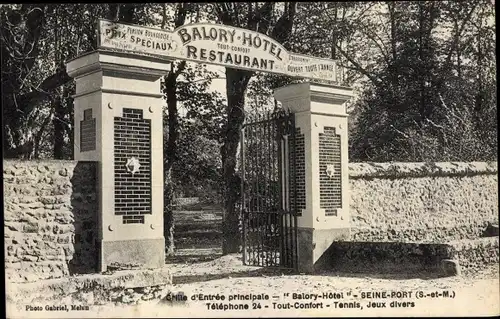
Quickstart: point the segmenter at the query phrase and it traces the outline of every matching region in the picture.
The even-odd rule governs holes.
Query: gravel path
[[[238,256],[227,256],[210,261],[210,256],[221,253],[206,245],[205,250],[193,246],[194,250],[182,249],[177,254],[178,258],[172,266],[174,277],[173,294],[181,292],[189,298],[187,303],[178,302],[160,307],[155,304],[153,315],[163,316],[167,310],[172,315],[192,317],[270,316],[274,317],[303,316],[411,316],[500,315],[499,276],[498,264],[477,273],[459,277],[433,278],[425,274],[417,274],[405,278],[387,275],[369,276],[334,273],[326,273],[314,276],[306,275],[290,275],[263,271],[259,268],[242,266]],[[240,310],[226,311],[209,309],[206,304],[213,301],[192,301],[192,297],[199,294],[210,295],[223,295],[227,298],[235,293],[248,295],[266,293],[271,299],[267,301],[254,302],[261,305],[261,309],[252,309],[252,301],[243,301],[250,306],[249,310]],[[293,293],[318,294],[326,293],[343,293],[343,299],[317,299],[315,303],[322,302],[323,308],[311,309],[274,309],[278,303],[294,308],[296,301],[298,306],[310,303],[310,299],[293,299]],[[361,298],[361,292],[385,292],[389,294],[389,298]],[[411,293],[411,298],[390,298],[392,292]],[[436,291],[441,294],[445,291],[454,294],[454,298],[448,297],[432,297],[431,294]],[[368,309],[368,302],[385,303],[386,308]],[[184,211],[182,217],[191,223],[192,216],[197,216]],[[340,308],[339,303],[349,303],[360,308]],[[417,294],[431,295],[424,298],[416,298]],[[393,301],[397,301],[396,307],[390,308]],[[227,299],[218,303],[228,304]],[[232,300],[233,304],[242,302]],[[186,264],[178,263],[184,260]]]
[[[429,278],[422,274],[405,278],[390,276],[371,276],[325,273],[318,275],[293,275],[272,271],[265,271],[256,267],[242,266],[240,256],[231,255],[208,261],[192,264],[172,264],[174,283],[170,291],[178,300],[147,301],[135,306],[95,306],[85,312],[69,312],[60,315],[73,318],[94,317],[244,317],[335,316],[453,316],[500,315],[499,290],[499,267],[495,265],[467,277]],[[249,308],[238,310],[219,310],[236,305]],[[385,302],[385,308],[368,308],[371,301],[381,306]],[[47,315],[54,318],[58,313],[40,313],[35,315]],[[216,298],[220,300],[193,300],[193,298]],[[369,292],[387,295],[368,297]],[[443,292],[451,294],[447,297],[443,296]],[[180,300],[183,296],[187,297],[187,301]],[[436,292],[442,296],[432,296]],[[233,300],[229,301],[231,295]]]
[[[240,257],[234,255],[199,264],[196,266],[176,265],[173,291],[174,295],[180,292],[189,297],[188,306],[178,315],[207,316],[255,316],[348,316],[441,315],[500,315],[499,276],[499,267],[495,265],[475,274],[464,277],[432,278],[425,274],[418,274],[404,278],[387,275],[372,276],[334,273],[324,273],[320,275],[287,275],[254,267],[242,266]],[[205,303],[209,302],[229,304],[227,297],[236,294],[253,295],[257,298],[266,293],[271,300],[243,301],[232,300],[232,304],[247,303],[251,308],[244,312],[240,310],[230,311],[213,310],[210,304],[210,311]],[[200,295],[225,295],[226,301],[192,301],[193,296]],[[387,296],[372,299],[362,298],[362,292],[368,298],[368,292],[385,292]],[[369,302],[385,303],[386,308],[368,309]],[[297,307],[306,307],[312,302],[322,308],[310,309],[293,309]],[[442,293],[446,291],[450,293],[450,297],[433,297],[432,292]],[[340,308],[345,303],[349,306],[359,306],[359,308]],[[392,301],[398,301],[399,307],[391,308]],[[206,281],[204,279],[216,278],[225,274],[224,278]],[[312,299],[294,299],[293,293],[297,297],[309,297]],[[323,298],[323,293],[327,293],[329,298]],[[430,296],[421,298],[422,293]],[[252,309],[254,302],[256,308],[262,309]]]

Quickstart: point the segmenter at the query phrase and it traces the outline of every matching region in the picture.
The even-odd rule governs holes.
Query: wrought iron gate
[[[247,120],[242,129],[240,145],[241,199],[242,226],[243,232],[243,258],[244,264],[268,267],[277,267],[297,270],[297,216],[293,198],[295,198],[295,134],[294,115],[283,112],[275,112]]]

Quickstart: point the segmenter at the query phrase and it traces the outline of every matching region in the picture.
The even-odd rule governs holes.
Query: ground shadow
[[[420,269],[418,272],[411,269],[397,269],[383,265],[374,265],[369,262],[357,259],[356,267],[352,267],[352,263],[345,266],[351,268],[347,270],[341,267],[335,267],[335,263],[329,265],[339,269],[319,269],[312,273],[302,273],[288,269],[266,267],[258,268],[251,266],[244,266],[238,257],[239,262],[232,263],[225,268],[220,269],[218,266],[217,273],[195,273],[197,272],[192,270],[198,267],[207,268],[207,272],[214,266],[205,264],[208,262],[214,262],[217,266],[217,260],[223,257],[221,253],[204,254],[198,253],[194,250],[191,254],[182,253],[181,255],[167,257],[167,264],[176,265],[184,265],[173,273],[173,284],[183,284],[208,281],[231,278],[267,277],[292,276],[301,276],[305,275],[316,276],[323,276],[345,278],[363,278],[370,279],[403,280],[413,279],[430,280],[444,277],[441,272],[427,269]],[[338,257],[338,251],[329,257]],[[186,272],[182,271],[182,267],[188,267]]]
[[[336,271],[332,270],[328,271],[322,270],[324,271],[319,271],[314,274],[316,276],[340,277],[343,278],[361,278],[372,279],[395,280],[408,280],[412,279],[431,280],[446,277],[439,272],[426,270],[417,272],[407,271],[409,272],[392,272],[388,270],[384,271],[378,270],[371,270],[364,272],[356,272]]]
[[[320,275],[330,275],[346,277],[365,277],[383,279],[403,280],[408,279],[432,279],[444,277],[446,276],[441,267],[441,261],[444,259],[449,259],[453,258],[453,254],[448,245],[437,243],[412,243],[390,242],[334,242],[330,247],[320,258],[315,265]]]
[[[73,216],[74,234],[74,252],[72,258],[69,262],[68,266],[70,274],[80,274],[93,273],[97,271],[98,261],[97,229],[98,217],[97,219],[98,207],[97,176],[97,162],[78,162],[74,168],[72,176],[70,180],[72,189],[71,202],[71,215]]]
[[[213,254],[209,255],[205,254],[194,254],[190,255],[181,255],[167,256],[166,259],[166,263],[169,264],[193,264],[194,267],[197,263],[201,263],[215,260],[221,257],[223,255],[219,254]]]
[[[205,282],[215,280],[231,278],[262,277],[274,277],[286,275],[291,275],[294,273],[292,271],[279,269],[267,268],[260,268],[256,269],[253,267],[248,267],[252,270],[246,270],[243,268],[237,271],[231,271],[214,274],[199,274],[179,275],[173,274],[172,283],[175,284],[185,284],[201,282]]]

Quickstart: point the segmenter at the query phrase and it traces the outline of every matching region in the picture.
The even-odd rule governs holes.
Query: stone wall
[[[487,163],[474,162],[470,163],[351,163],[349,167],[350,173],[350,184],[351,240],[356,241],[443,242],[462,239],[475,239],[480,237],[489,222],[498,224],[498,174],[497,163]]]
[[[479,238],[489,222],[498,224],[498,208],[497,163],[437,163],[433,164],[417,163],[350,163],[350,177],[352,241],[409,242],[429,242],[444,243],[454,240]],[[7,280],[13,282],[35,281],[40,279],[57,278],[73,274],[95,272],[98,254],[95,249],[98,204],[96,190],[96,163],[90,162],[62,161],[19,161],[3,160],[4,194],[5,265]]]
[[[97,255],[95,248],[97,218],[96,173],[96,163],[90,162],[62,161],[19,161],[3,160],[4,194],[5,265],[7,281],[16,282],[34,281],[39,279],[56,278],[72,274],[94,272],[96,268]]]

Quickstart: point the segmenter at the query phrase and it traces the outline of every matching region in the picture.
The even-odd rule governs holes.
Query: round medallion
[[[333,178],[335,174],[335,166],[332,164],[327,164],[326,169],[326,174],[329,178]]]
[[[132,173],[132,175],[133,175],[138,172],[141,166],[138,159],[134,157],[133,157],[129,159],[126,164],[126,168],[128,172]]]

